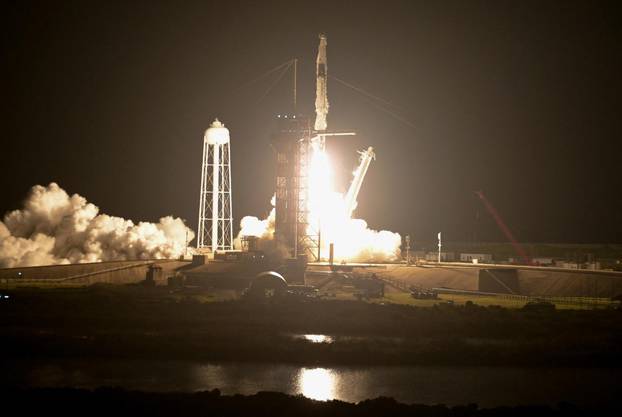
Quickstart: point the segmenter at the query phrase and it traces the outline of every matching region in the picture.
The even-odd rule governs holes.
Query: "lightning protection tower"
[[[202,165],[197,247],[199,250],[215,252],[219,250],[233,250],[232,206],[230,162],[230,139],[229,130],[216,118],[206,132],[204,138]]]

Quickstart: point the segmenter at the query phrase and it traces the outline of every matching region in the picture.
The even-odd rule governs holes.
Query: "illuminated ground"
[[[373,303],[392,303],[426,307],[444,303],[460,305],[470,301],[482,306],[495,305],[511,308],[521,308],[528,302],[536,299],[552,302],[560,309],[576,309],[607,308],[615,306],[610,299],[612,295],[622,293],[622,274],[613,272],[571,271],[549,268],[538,268],[522,267],[519,271],[522,296],[477,294],[479,270],[487,265],[474,266],[455,263],[441,265],[407,266],[403,264],[347,264],[350,271],[340,273],[354,278],[375,276],[385,281],[385,297],[378,298],[361,297],[356,285],[339,283],[339,279],[332,281],[328,264],[309,264],[306,284],[316,286],[320,297],[329,300],[357,300],[362,298]],[[5,269],[0,269],[0,282],[4,290],[20,287],[56,288],[69,287],[82,287],[95,284],[106,283],[120,284],[137,283],[144,280],[148,266],[152,261],[101,262],[100,263]],[[242,295],[243,288],[232,290],[212,288],[208,290],[177,292],[170,296],[174,298],[186,297],[195,298],[198,302],[219,301],[237,299]],[[164,272],[157,285],[165,285],[167,277],[189,267],[189,262],[169,261],[158,261]],[[437,300],[415,299],[409,294],[412,287],[428,289],[441,289]],[[214,268],[206,265],[208,271]]]
[[[622,293],[622,274],[596,274],[588,272],[571,272],[541,268],[527,268],[519,271],[523,295],[477,294],[479,270],[485,266],[475,267],[455,264],[438,267],[430,266],[420,267],[395,264],[355,264],[351,272],[341,273],[353,276],[368,277],[373,274],[386,281],[385,297],[369,299],[373,303],[395,303],[426,307],[441,303],[454,303],[458,306],[470,301],[483,306],[495,305],[510,308],[521,308],[529,301],[547,301],[553,303],[560,309],[582,309],[615,307],[616,303],[612,303],[610,294]],[[309,271],[320,271],[316,274],[308,274],[307,283],[319,286],[319,294],[328,299],[351,300],[357,299],[357,289],[350,285],[339,285],[337,280],[330,280],[328,265],[311,265]],[[412,298],[410,287],[429,289],[437,289],[439,296],[437,300],[425,300]]]

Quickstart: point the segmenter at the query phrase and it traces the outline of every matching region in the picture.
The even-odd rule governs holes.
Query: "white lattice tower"
[[[198,229],[197,249],[214,252],[221,250],[233,250],[232,208],[230,149],[230,138],[229,131],[217,118],[207,130],[204,137]]]

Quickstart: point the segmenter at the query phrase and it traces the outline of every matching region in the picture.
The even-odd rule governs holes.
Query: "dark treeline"
[[[481,409],[475,404],[451,407],[440,405],[402,404],[390,398],[382,397],[363,401],[356,404],[339,401],[320,402],[303,397],[271,392],[261,392],[249,396],[237,395],[229,396],[221,395],[218,390],[193,393],[156,393],[129,391],[116,388],[101,388],[93,391],[78,389],[9,389],[4,391],[5,399],[3,406],[5,410],[19,410],[19,415],[106,416],[173,416],[177,417],[190,416],[289,416],[340,416],[355,417],[359,416],[464,417],[487,417],[586,416],[595,417],[613,415],[622,410],[609,408],[588,408],[562,402],[555,407],[534,405]]]

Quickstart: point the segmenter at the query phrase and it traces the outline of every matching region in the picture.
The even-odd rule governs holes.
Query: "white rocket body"
[[[326,52],[327,40],[325,35],[320,34],[319,38],[320,40],[316,64],[316,99],[315,103],[316,117],[314,127],[316,131],[325,131],[327,128],[327,117],[329,106],[327,95],[327,57]]]

